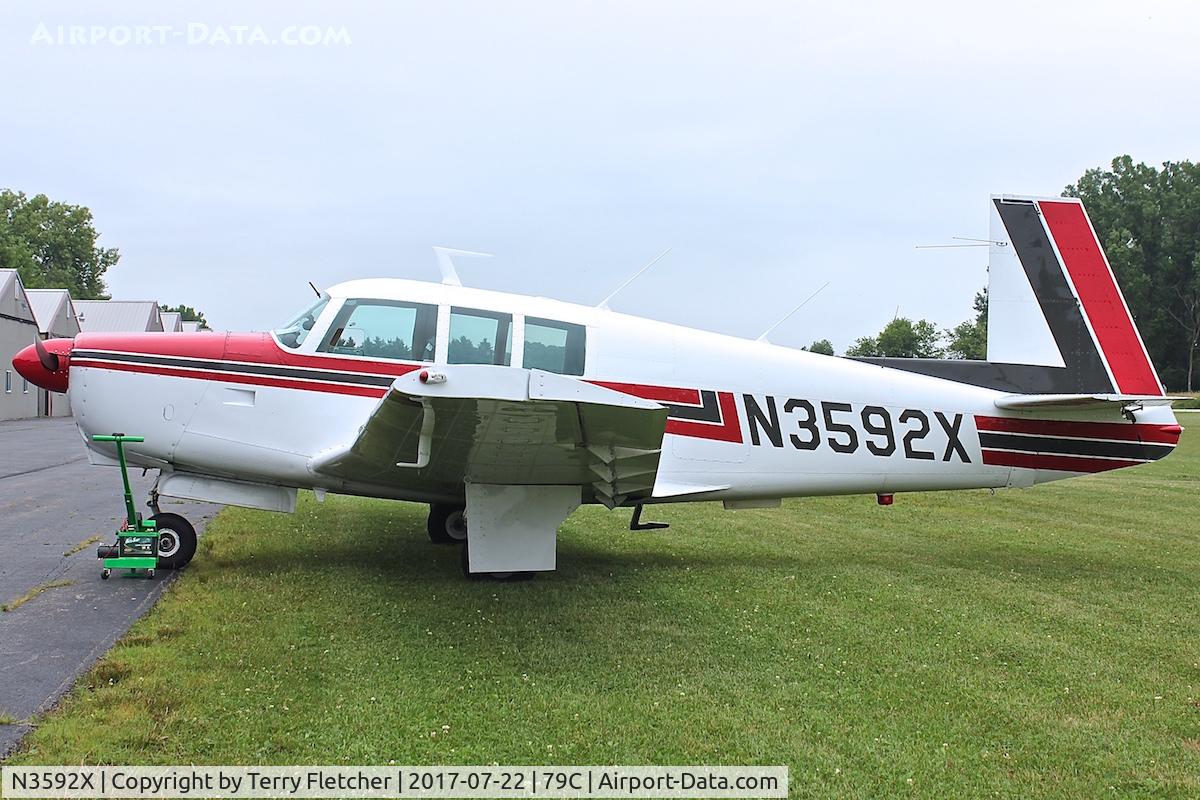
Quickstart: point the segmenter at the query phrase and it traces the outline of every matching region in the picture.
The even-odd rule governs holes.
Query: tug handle
[[[141,530],[140,520],[132,496],[123,444],[127,442],[134,443],[144,442],[144,437],[138,436],[128,436],[123,433],[118,432],[111,435],[93,435],[92,439],[96,442],[112,442],[116,443],[117,456],[122,476],[128,528],[132,530]]]

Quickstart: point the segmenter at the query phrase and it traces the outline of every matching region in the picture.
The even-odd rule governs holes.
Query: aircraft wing
[[[668,411],[665,406],[568,377],[538,370],[486,365],[452,365],[419,370],[397,378],[359,433],[357,440],[314,457],[312,470],[352,482],[389,485],[433,493],[459,494],[463,483],[518,485],[579,485],[609,507],[650,497],[655,483]]]
[[[1057,410],[1061,411],[1096,410],[1107,408],[1121,409],[1127,406],[1143,407],[1168,406],[1174,402],[1188,398],[1147,395],[1094,394],[1014,394],[1001,397],[994,402],[996,407],[1005,410]]]

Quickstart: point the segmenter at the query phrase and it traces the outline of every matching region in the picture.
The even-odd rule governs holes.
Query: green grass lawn
[[[455,549],[427,543],[422,506],[332,497],[322,506],[305,495],[295,516],[227,509],[211,526],[192,565],[159,603],[37,728],[10,763],[439,764],[789,764],[793,796],[1103,797],[1200,796],[1200,436],[1190,435],[1175,455],[1156,465],[1021,491],[900,495],[891,509],[863,497],[789,501],[781,511],[724,512],[712,504],[660,508],[646,516],[674,524],[668,532],[628,532],[628,511],[581,510],[563,526],[559,572],[516,584],[464,582]]]

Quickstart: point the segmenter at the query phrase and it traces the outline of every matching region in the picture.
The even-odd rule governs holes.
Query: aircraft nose
[[[55,339],[44,342],[38,340],[17,353],[12,361],[13,366],[20,375],[31,383],[48,390],[63,393],[67,391],[68,386],[70,354],[74,345],[73,339]]]

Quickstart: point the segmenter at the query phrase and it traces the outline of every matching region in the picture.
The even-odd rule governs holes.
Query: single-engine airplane
[[[898,492],[1023,486],[1151,462],[1170,454],[1182,432],[1084,208],[1077,199],[992,198],[987,361],[831,357],[548,299],[400,279],[355,280],[332,287],[284,326],[270,333],[83,334],[29,346],[13,360],[18,372],[40,387],[68,393],[92,463],[114,465],[112,444],[92,442],[92,435],[126,431],[145,440],[125,447],[130,464],[160,471],[148,506],[167,496],[278,511],[294,511],[298,489],[429,503],[428,533],[433,542],[461,542],[466,574],[508,577],[555,569],[557,527],[582,503],[634,508],[634,529],[645,504],[721,500],[728,509],[770,507],[786,497],[867,493],[886,506]],[[181,567],[195,552],[195,533],[183,517],[159,513],[161,567]]]

